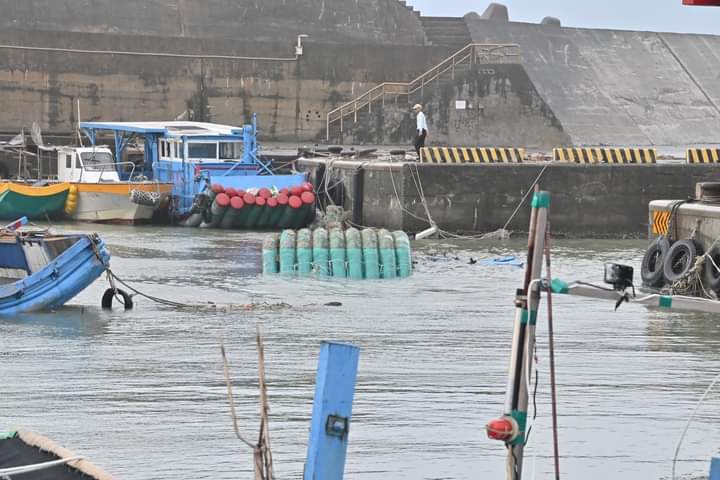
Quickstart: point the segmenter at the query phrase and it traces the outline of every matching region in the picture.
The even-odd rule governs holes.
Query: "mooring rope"
[[[695,407],[692,413],[688,419],[684,429],[680,437],[675,450],[672,467],[672,480],[676,480],[676,466],[680,450],[690,426],[701,406],[720,380],[720,374],[718,374],[707,388]]]

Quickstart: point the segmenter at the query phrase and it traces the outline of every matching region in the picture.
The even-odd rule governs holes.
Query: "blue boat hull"
[[[19,281],[0,287],[0,315],[7,316],[30,312],[55,309],[62,306],[81,292],[99,278],[109,265],[110,255],[101,239],[97,236],[83,235],[70,247],[55,258],[43,269]]]

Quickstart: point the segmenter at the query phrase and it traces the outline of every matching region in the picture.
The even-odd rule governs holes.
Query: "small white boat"
[[[173,184],[149,181],[142,176],[135,175],[136,166],[133,162],[116,163],[109,147],[97,146],[95,147],[59,147],[55,149],[57,153],[57,181],[71,183],[65,207],[65,214],[73,220],[90,222],[131,223],[150,220],[172,192]],[[129,181],[122,181],[118,172],[119,168],[128,172]]]

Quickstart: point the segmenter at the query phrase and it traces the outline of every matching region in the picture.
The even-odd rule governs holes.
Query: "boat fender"
[[[132,310],[134,306],[133,300],[131,295],[121,289],[108,288],[104,293],[101,303],[103,310],[112,310],[113,304],[112,306],[114,298],[122,299],[122,304],[125,310]]]
[[[716,292],[720,292],[720,270],[717,269],[720,267],[720,245],[716,244],[706,253],[704,263],[703,284],[706,289]]]
[[[665,280],[663,272],[663,267],[665,259],[670,248],[670,241],[666,236],[662,236],[655,239],[649,246],[644,255],[641,266],[641,277],[644,285],[651,287],[660,287],[664,284]]]
[[[668,283],[674,283],[686,276],[694,266],[697,256],[702,253],[694,240],[686,239],[675,242],[668,251],[663,264],[663,273],[665,278]]]
[[[132,189],[130,193],[130,201],[135,204],[143,206],[155,207],[159,203],[160,199],[160,195],[155,192],[148,192],[136,189]]]
[[[66,214],[71,215],[76,211],[78,202],[79,190],[78,185],[73,185],[69,188],[64,209]]]

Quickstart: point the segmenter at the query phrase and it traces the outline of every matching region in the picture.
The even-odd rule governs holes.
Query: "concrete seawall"
[[[403,97],[381,114],[380,99],[369,116],[361,113],[347,140],[374,143],[405,141],[411,103],[427,103],[433,143],[508,145],[523,147],[567,145],[681,145],[719,143],[720,91],[716,73],[720,68],[720,37],[568,28],[552,24],[535,25],[508,21],[500,15],[487,20],[473,13],[459,18],[423,17],[397,0],[369,0],[361,2],[329,2],[325,0],[212,0],[144,1],[0,0],[0,109],[0,132],[14,132],[36,121],[47,131],[66,133],[75,129],[75,100],[81,99],[84,120],[163,120],[181,118],[238,124],[257,111],[263,128],[262,140],[315,142],[325,138],[327,112],[383,82],[412,80],[468,42],[519,44],[522,61],[514,74],[489,65],[449,82],[443,77],[419,94]],[[21,50],[6,48],[13,45],[26,47],[271,57],[285,57],[286,61],[212,60]],[[304,55],[294,62],[294,44],[298,34],[306,34]],[[463,113],[454,108],[458,99],[472,106]],[[354,115],[347,118],[346,127],[354,122]]]
[[[420,182],[433,220],[446,231],[486,233],[503,227],[529,188],[544,168],[544,164],[492,165],[437,165],[405,163],[338,161],[326,165],[325,160],[304,159],[299,162],[301,170],[309,172],[321,189],[325,182],[318,182],[327,176],[327,185],[337,185],[330,195],[355,215],[354,221],[358,224],[417,232],[428,227],[427,216],[415,181]],[[696,182],[720,179],[717,166],[668,164],[648,165],[580,165],[550,164],[539,181],[542,187],[552,193],[551,221],[554,234],[572,237],[602,237],[619,238],[627,236],[642,237],[647,234],[648,204],[655,199],[683,199],[693,195]],[[525,231],[529,222],[529,209],[523,208],[508,228],[515,231]]]

